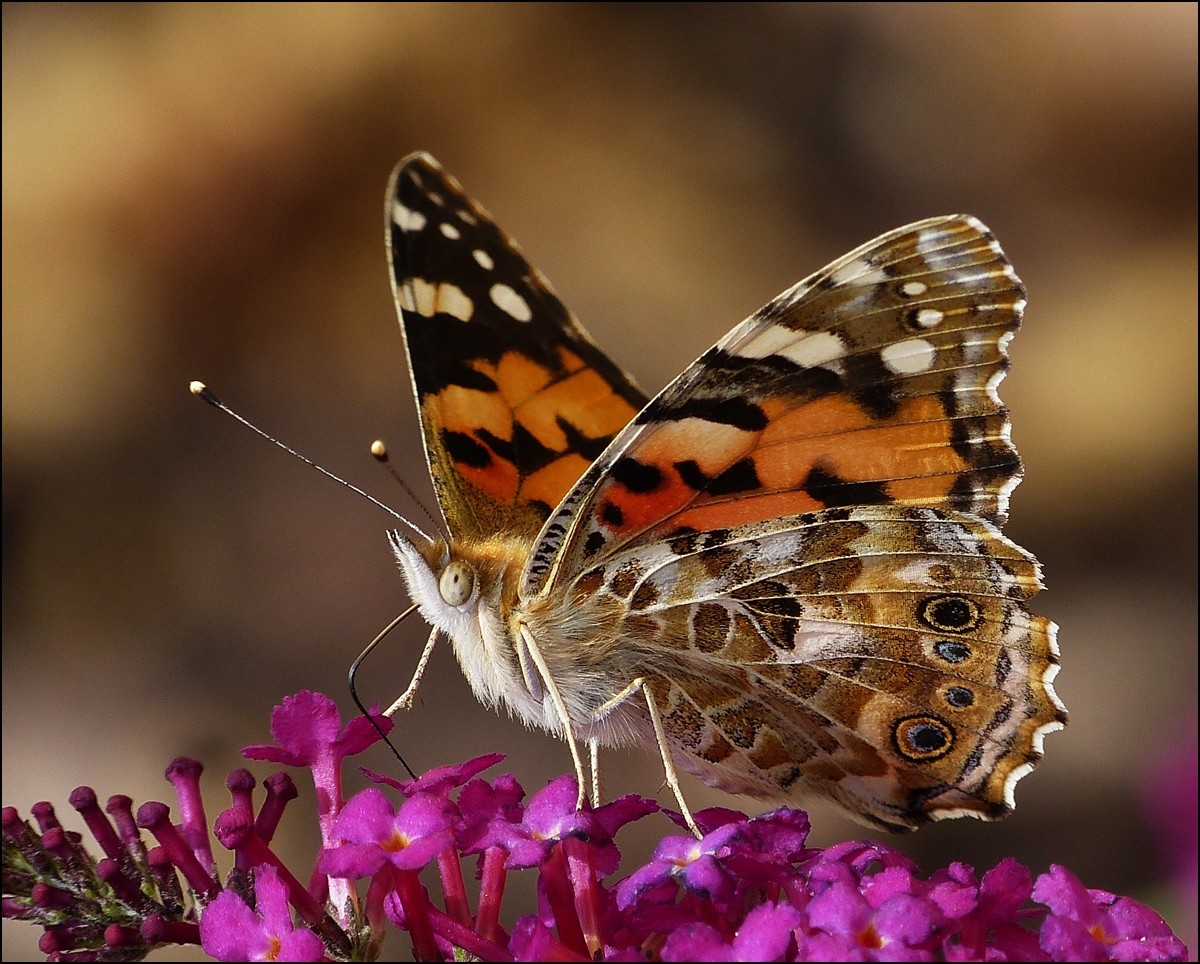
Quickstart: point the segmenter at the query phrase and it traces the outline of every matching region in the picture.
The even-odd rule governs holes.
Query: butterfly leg
[[[660,715],[647,682],[640,677],[631,682],[621,691],[602,705],[596,713],[596,722],[600,721],[619,705],[631,696],[640,691],[645,698],[664,768],[665,781],[674,793],[682,814],[690,830],[699,838],[703,837],[684,798],[677,774],[670,752]]]
[[[648,684],[639,680],[647,704],[664,768],[665,779],[675,795],[683,816],[688,826],[698,839],[703,837],[684,798],[669,748],[659,712]]]
[[[576,774],[578,791],[576,809],[582,809],[586,800],[587,783],[572,724],[565,702],[532,635],[523,624],[520,628],[521,638],[544,684],[562,724],[564,737],[570,751]]]
[[[420,658],[413,677],[403,694],[386,710],[384,715],[390,717],[401,709],[410,709],[415,698],[419,685],[440,631],[435,628],[430,635]]]
[[[592,782],[591,787],[591,797],[592,807],[600,806],[601,792],[599,762],[599,744],[597,738],[591,738],[588,742],[589,746]]]

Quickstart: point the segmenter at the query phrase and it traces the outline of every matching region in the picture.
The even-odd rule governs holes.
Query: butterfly
[[[430,472],[447,532],[431,537],[410,524],[388,533],[410,596],[433,628],[412,683],[388,713],[411,703],[431,649],[445,635],[478,699],[567,741],[584,800],[583,743],[590,749],[593,799],[598,795],[598,748],[637,743],[656,747],[686,821],[697,830],[678,783],[678,767],[725,791],[789,803],[813,796],[833,800],[866,825],[902,832],[947,817],[999,818],[1013,810],[1015,783],[1040,760],[1044,735],[1065,725],[1066,711],[1051,685],[1059,667],[1055,625],[1023,604],[1043,587],[1036,558],[1000,534],[1022,468],[997,391],[1025,303],[1024,289],[991,233],[973,216],[937,217],[891,231],[822,268],[743,321],[652,399],[600,350],[513,241],[430,155],[418,152],[400,162],[389,182],[385,215],[392,278]]]

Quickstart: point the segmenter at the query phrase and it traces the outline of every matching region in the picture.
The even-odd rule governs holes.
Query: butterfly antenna
[[[382,509],[403,525],[412,530],[428,542],[428,537],[397,512],[365,491],[341,478],[267,433],[227,406],[202,381],[191,381],[188,387],[192,394],[233,418],[269,442],[313,468],[330,479],[361,496]]]
[[[363,716],[369,721],[413,780],[418,778],[412,769],[390,740],[371,712],[366,707],[357,694],[356,683],[356,675],[361,664],[365,659],[384,638],[409,615],[416,610],[417,606],[413,605],[396,617],[370,642],[353,662],[348,673],[349,689],[353,700]]]
[[[448,544],[450,539],[444,529],[444,523],[438,520],[398,472],[390,461],[389,454],[385,444],[382,440],[377,439],[371,444],[370,451],[372,455],[387,471],[420,510],[430,523],[434,531],[439,533]]]

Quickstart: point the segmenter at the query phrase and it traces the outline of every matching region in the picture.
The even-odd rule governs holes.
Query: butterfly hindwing
[[[499,533],[532,539],[547,517],[613,437],[643,407],[646,397],[592,342],[546,281],[481,207],[426,153],[405,158],[393,173],[388,192],[388,246],[393,284],[402,322],[433,480],[451,535],[479,537]]]
[[[1042,735],[1066,720],[1051,684],[1059,666],[1052,622],[1028,612],[1023,603],[1043,586],[1035,559],[980,518],[931,509],[887,504],[834,509],[718,530],[690,533],[623,552],[575,579],[569,592],[583,612],[623,611],[618,631],[633,673],[649,679],[680,765],[723,789],[771,799],[823,795],[837,800],[874,825],[903,830],[954,812],[997,818],[1013,808],[1012,786],[1040,756]]]

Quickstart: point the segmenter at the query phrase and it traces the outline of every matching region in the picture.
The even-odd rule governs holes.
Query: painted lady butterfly
[[[885,234],[818,271],[741,323],[651,400],[595,346],[543,277],[475,201],[426,153],[402,160],[387,189],[388,241],[393,278],[432,477],[449,535],[431,538],[412,526],[389,534],[411,596],[433,630],[413,682],[389,712],[411,703],[431,647],[445,634],[479,700],[566,739],[585,798],[579,741],[591,747],[594,796],[598,746],[657,743],[671,788],[695,830],[676,777],[676,765],[727,791],[788,802],[811,793],[833,799],[867,825],[899,831],[947,817],[999,818],[1013,809],[1015,784],[1041,758],[1043,737],[1067,719],[1051,683],[1059,667],[1054,624],[1023,606],[1042,587],[1037,560],[999,533],[1021,469],[997,390],[1025,301],[1023,288],[988,229],[971,216],[934,217]]]

